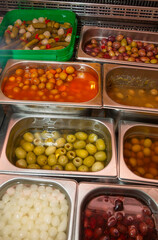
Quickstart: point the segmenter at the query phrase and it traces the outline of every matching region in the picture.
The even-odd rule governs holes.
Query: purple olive
[[[146,55],[146,53],[144,49],[140,49],[138,52],[139,56],[141,57],[145,57]]]
[[[110,57],[108,53],[105,53],[103,56],[103,58],[108,59],[110,59]]]
[[[96,39],[91,39],[91,43],[93,44],[97,44],[98,43]]]
[[[112,228],[111,226],[110,231],[111,236],[115,237],[119,237],[120,234],[117,228],[113,227]]]
[[[112,227],[116,225],[117,221],[115,217],[114,216],[110,216],[112,217],[108,218],[107,225],[108,227]]]
[[[128,37],[126,39],[128,44],[130,45],[132,42],[133,41],[132,38]]]
[[[128,230],[126,226],[120,223],[117,224],[117,229],[118,229],[120,233],[126,234]]]
[[[101,44],[106,45],[108,41],[106,38],[104,38],[101,40]]]
[[[121,43],[119,42],[113,42],[113,46],[112,44],[113,48],[118,49],[121,47]]]
[[[85,52],[90,53],[92,52],[92,49],[90,47],[86,46],[85,48]]]
[[[109,36],[108,39],[108,41],[114,42],[115,41],[115,37],[113,36]]]
[[[122,221],[123,219],[123,214],[121,212],[117,212],[115,216],[118,221]]]
[[[123,202],[121,200],[117,199],[115,202],[114,211],[122,211],[123,209]]]

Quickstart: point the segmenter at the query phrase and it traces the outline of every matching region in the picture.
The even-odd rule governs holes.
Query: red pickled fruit
[[[95,228],[97,223],[96,218],[92,216],[89,221],[90,228],[94,229]]]
[[[102,235],[103,231],[101,227],[97,227],[96,229],[95,227],[94,234],[94,238],[97,239]]]
[[[120,223],[117,224],[117,229],[118,229],[120,233],[126,234],[128,230],[126,226]]]
[[[99,240],[110,240],[110,237],[109,236],[105,236],[105,235],[101,237],[100,236]]]
[[[117,228],[113,227],[112,228],[111,226],[110,231],[111,236],[115,237],[119,237],[120,234]]]
[[[84,231],[84,234],[87,239],[89,239],[93,236],[93,232],[90,228],[86,228]]]
[[[135,238],[137,234],[137,229],[135,225],[132,225],[128,226],[128,233],[130,237]]]
[[[117,212],[115,216],[117,220],[118,221],[122,221],[123,219],[123,214],[121,212]]]
[[[141,222],[139,225],[139,229],[143,236],[145,236],[147,234],[148,230],[148,226],[145,222]]]
[[[123,209],[123,202],[122,201],[118,199],[118,200],[115,201],[115,204],[114,211],[122,211]]]
[[[107,225],[109,227],[114,227],[116,225],[117,221],[115,217],[114,216],[110,216],[112,217],[108,218]]]

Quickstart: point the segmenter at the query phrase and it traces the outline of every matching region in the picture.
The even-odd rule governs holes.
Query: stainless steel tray
[[[5,115],[3,109],[1,105],[0,106],[0,129],[2,124],[2,123]]]
[[[103,108],[108,108],[116,110],[122,110],[122,115],[127,113],[129,116],[129,113],[132,118],[136,118],[140,116],[142,118],[147,118],[151,119],[151,114],[155,119],[155,117],[158,118],[158,109],[154,108],[139,107],[135,106],[131,106],[120,104],[112,100],[109,96],[107,92],[107,88],[109,76],[114,75],[119,73],[120,75],[124,73],[133,75],[137,77],[142,77],[142,79],[146,79],[144,78],[147,77],[152,81],[153,80],[157,80],[157,76],[158,72],[156,69],[148,68],[136,67],[130,66],[126,66],[110,64],[104,64],[103,67],[103,72],[104,70],[103,77]],[[135,115],[136,113],[136,117]]]
[[[88,110],[90,108],[98,108],[98,109],[102,107],[101,78],[101,65],[97,63],[93,63],[71,62],[60,62],[42,61],[38,61],[18,60],[8,60],[8,61],[3,71],[0,80],[1,78],[0,97],[0,104],[8,104],[12,105],[14,111],[18,111],[19,112],[21,111],[26,112],[47,113],[70,114],[76,114],[80,115],[85,114]],[[50,66],[55,67],[62,67],[66,68],[68,66],[73,66],[78,70],[85,72],[83,71],[88,71],[94,75],[97,76],[98,80],[98,93],[95,98],[87,102],[79,103],[67,102],[35,101],[17,100],[11,99],[5,96],[1,90],[2,86],[2,82],[3,82],[5,77],[9,75],[9,73],[20,67],[23,67],[27,65],[27,66],[36,67]]]
[[[108,181],[109,179],[113,180],[117,180],[116,152],[115,137],[114,132],[113,119],[96,119],[81,117],[69,117],[57,115],[56,116],[48,115],[50,116],[40,115],[33,115],[17,114],[13,114],[10,120],[7,130],[0,158],[0,173],[31,175],[44,176],[67,177],[71,178],[86,179],[95,179],[99,181]],[[57,130],[64,129],[75,130],[79,129],[81,131],[93,130],[95,132],[102,135],[104,137],[107,147],[107,160],[109,163],[103,170],[96,172],[63,171],[38,169],[29,169],[19,168],[12,164],[12,152],[14,140],[18,137],[19,134],[31,128],[39,129],[43,128],[45,130],[51,128]]]
[[[136,185],[124,186],[122,185],[108,184],[88,183],[80,182],[78,188],[78,200],[77,204],[76,217],[75,240],[80,240],[81,228],[81,223],[83,223],[82,214],[83,209],[88,201],[92,199],[100,194],[115,195],[120,195],[132,197],[141,200],[148,206],[149,206],[154,216],[155,220],[155,224],[157,232],[158,232],[158,189],[154,187],[149,187]]]
[[[129,169],[124,160],[123,153],[123,149],[124,139],[130,134],[139,134],[147,136],[158,137],[158,126],[153,124],[136,123],[132,122],[124,121],[120,121],[118,129],[119,136],[118,137],[118,141],[119,145],[118,148],[119,168],[119,179],[121,182],[130,183],[137,183],[154,185],[158,185],[158,179],[150,179],[141,177],[135,174]]]
[[[113,63],[129,65],[140,66],[158,68],[158,64],[154,64],[138,62],[131,62],[123,60],[116,60],[101,58],[93,57],[89,55],[84,52],[84,47],[87,42],[93,38],[102,39],[103,37],[114,36],[121,34],[125,36],[131,37],[133,40],[137,41],[141,41],[149,43],[158,44],[156,40],[158,38],[158,34],[153,32],[139,31],[121,29],[105,28],[93,26],[83,26],[81,30],[79,46],[76,56],[77,59],[82,60],[97,62],[109,63]]]
[[[17,186],[19,184],[25,184],[30,185],[32,184],[43,185],[47,186],[46,185],[54,187],[60,190],[61,192],[65,194],[69,205],[68,222],[67,236],[67,240],[69,240],[73,239],[74,229],[74,222],[75,214],[76,202],[77,184],[75,181],[71,180],[67,180],[55,179],[57,180],[46,178],[38,178],[24,177],[20,177],[8,175],[0,175],[0,197],[1,199],[7,189],[13,186]]]

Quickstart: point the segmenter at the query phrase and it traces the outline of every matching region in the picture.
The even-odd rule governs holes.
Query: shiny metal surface
[[[103,72],[104,70],[103,77],[103,108],[108,108],[116,110],[122,110],[122,115],[127,113],[127,115],[129,115],[129,113],[132,118],[138,117],[143,118],[147,118],[151,119],[151,113],[153,118],[157,118],[158,120],[158,109],[152,108],[139,107],[135,106],[131,106],[120,104],[112,100],[108,95],[107,88],[109,80],[110,82],[110,77],[111,75],[120,74],[118,75],[125,74],[132,75],[136,77],[141,77],[142,81],[146,79],[144,78],[149,78],[150,82],[157,80],[157,78],[158,70],[151,68],[134,67],[130,66],[125,66],[110,64],[104,64],[103,67]],[[134,115],[136,112],[136,116]]]
[[[92,38],[101,39],[110,36],[115,36],[121,34],[130,37],[134,40],[138,41],[149,42],[154,44],[158,44],[157,43],[156,39],[158,38],[158,34],[156,33],[151,32],[139,31],[120,29],[104,28],[100,27],[90,26],[83,26],[81,30],[79,46],[76,56],[77,59],[95,62],[112,63],[128,65],[140,66],[147,67],[158,68],[158,64],[151,64],[134,62],[130,62],[126,61],[116,60],[101,58],[93,57],[89,55],[84,52],[84,48],[87,42],[89,42]]]
[[[82,179],[94,179],[100,181],[105,181],[118,179],[117,178],[116,160],[117,160],[115,139],[113,121],[112,119],[95,119],[83,117],[72,117],[56,115],[57,116],[48,115],[50,116],[42,115],[37,115],[13,114],[9,122],[2,150],[2,153],[0,157],[0,173],[15,174],[31,175],[44,176],[67,177]],[[13,163],[13,154],[14,142],[19,135],[33,128],[46,130],[49,128],[56,130],[64,130],[68,129],[78,131],[76,130],[85,131],[93,131],[104,137],[107,148],[107,160],[109,163],[103,170],[96,172],[62,171],[49,170],[39,169],[25,169],[16,167]]]
[[[3,109],[1,105],[0,106],[0,128],[1,130],[1,126],[5,115]]]
[[[124,141],[128,136],[132,135],[136,135],[150,137],[157,137],[158,139],[158,126],[153,124],[136,123],[132,122],[124,121],[120,121],[118,129],[119,136],[118,137],[118,145],[119,143],[118,150],[118,164],[119,170],[118,168],[119,176],[119,180],[125,183],[137,183],[154,185],[158,185],[158,180],[156,179],[150,179],[141,177],[135,174],[129,169],[124,160],[123,153],[123,147]]]
[[[60,190],[61,192],[65,194],[67,200],[69,205],[68,222],[67,236],[67,240],[71,240],[73,239],[74,229],[74,219],[75,215],[76,201],[77,185],[76,181],[70,180],[53,179],[47,178],[38,178],[24,177],[20,177],[8,175],[0,175],[0,198],[1,198],[9,187],[17,186],[19,184],[25,184],[30,185],[35,184],[40,185],[51,186],[56,188]]]
[[[123,186],[124,185],[107,184],[87,183],[83,183],[79,183],[78,190],[78,198],[76,216],[76,217],[75,240],[80,240],[81,226],[82,218],[81,220],[81,215],[84,208],[86,204],[89,201],[100,194],[115,195],[119,195],[134,197],[138,199],[143,201],[145,204],[149,206],[152,211],[153,214],[155,219],[155,225],[158,232],[158,189],[154,187],[141,186],[137,185]]]
[[[40,61],[17,60],[14,60],[10,59],[7,63],[5,68],[2,73],[1,77],[0,98],[0,104],[4,104],[4,105],[8,104],[12,105],[13,110],[17,112],[33,112],[40,113],[38,112],[44,113],[71,114],[75,114],[80,115],[84,114],[91,108],[101,108],[102,104],[101,83],[101,65],[97,63],[92,63],[70,62],[62,62]],[[3,86],[5,80],[3,79],[6,77],[18,68],[23,67],[27,66],[25,65],[30,66],[35,68],[38,67],[56,67],[54,68],[61,67],[66,68],[66,67],[71,65],[72,66],[77,70],[84,71],[82,72],[87,71],[94,75],[98,80],[98,93],[95,98],[87,102],[79,103],[67,102],[35,101],[17,100],[11,99],[5,96],[2,91],[2,84]]]

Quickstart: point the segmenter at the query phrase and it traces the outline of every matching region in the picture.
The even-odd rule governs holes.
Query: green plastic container
[[[51,9],[36,10],[32,9],[26,10],[22,10],[18,9],[20,10],[14,10],[7,13],[4,17],[2,22],[0,26],[0,42],[2,41],[4,33],[8,26],[9,25],[13,25],[14,23],[17,19],[21,19],[23,21],[33,20],[35,18],[43,17],[47,17],[48,19],[53,20],[60,23],[69,22],[73,28],[71,40],[70,44],[65,48],[60,50],[1,50],[0,48],[0,57],[2,58],[8,56],[11,58],[15,59],[36,60],[45,60],[62,61],[66,61],[70,60],[73,54],[74,47],[75,43],[77,27],[77,21],[75,13],[71,11],[56,9],[55,10]]]

